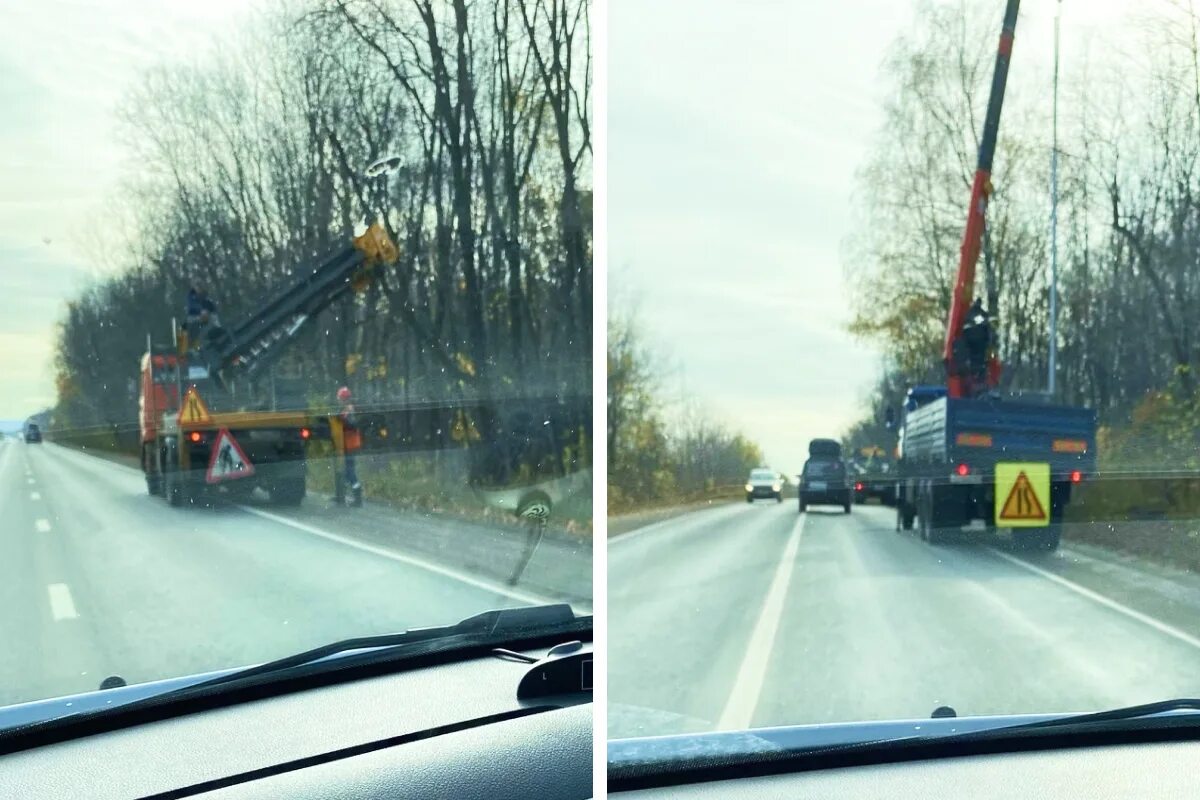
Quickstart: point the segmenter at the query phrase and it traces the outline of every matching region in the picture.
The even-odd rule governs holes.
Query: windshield
[[[589,2],[556,3],[568,25],[551,25],[546,4],[406,2],[163,3],[117,0],[86,4],[52,1],[0,7],[0,392],[0,633],[0,706],[96,690],[111,675],[132,685],[266,662],[341,640],[449,624],[491,609],[568,602],[582,616],[592,612],[592,65]]]
[[[1198,695],[1200,656],[1200,351],[1196,350],[1200,111],[1195,70],[1200,7],[1153,2],[1023,3],[1015,21],[996,0],[806,4],[714,4],[698,15],[682,0],[611,3],[609,85],[609,353],[625,370],[609,383],[608,734],[612,739],[757,728],[927,719],[943,706],[959,717],[1083,712]],[[781,501],[739,486],[759,462],[792,476]],[[749,327],[770,349],[737,337]],[[1054,16],[1060,11],[1057,83]]]
[[[777,479],[777,474],[769,470],[754,470],[750,476],[751,480],[772,481]]]

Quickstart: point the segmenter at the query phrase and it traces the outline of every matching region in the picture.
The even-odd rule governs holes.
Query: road
[[[1200,693],[1200,577],[1142,564],[1082,545],[1068,545],[1054,555],[1023,555],[1000,543],[993,546],[967,540],[935,547],[895,530],[894,510],[879,506],[856,506],[850,515],[824,507],[800,516],[792,502],[733,504],[680,516],[615,537],[609,541],[609,738],[792,724],[927,718],[937,706],[950,705],[961,715],[1085,711]]]
[[[449,623],[490,608],[565,600],[590,613],[591,575],[590,544],[542,539],[515,583],[508,582],[528,554],[529,539],[521,528],[504,529],[378,508],[346,509],[310,496],[299,509],[279,509],[266,505],[171,508],[160,498],[150,497],[138,470],[52,444],[31,444],[9,439],[0,442],[0,635],[0,705],[94,690],[106,676],[117,675],[132,683],[257,663],[347,637]]]

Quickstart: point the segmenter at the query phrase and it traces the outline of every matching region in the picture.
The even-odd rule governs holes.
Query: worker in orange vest
[[[362,501],[362,487],[356,472],[355,459],[355,453],[362,448],[362,439],[355,410],[351,402],[351,392],[348,387],[343,386],[338,389],[336,394],[340,407],[339,416],[342,422],[343,438],[343,453],[345,482],[352,494],[354,505],[360,505]]]

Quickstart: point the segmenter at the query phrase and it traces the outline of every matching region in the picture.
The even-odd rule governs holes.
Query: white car
[[[774,498],[778,502],[782,502],[783,477],[771,469],[753,469],[745,486],[747,503],[752,503],[756,499]]]

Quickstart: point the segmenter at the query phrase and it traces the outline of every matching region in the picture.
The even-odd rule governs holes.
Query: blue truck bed
[[[922,471],[936,472],[939,467],[967,463],[975,474],[990,475],[999,461],[1032,461],[1050,463],[1052,475],[1065,476],[1076,470],[1093,474],[1096,467],[1096,414],[1092,409],[1001,399],[959,399],[942,397],[907,413],[902,446],[904,459]]]

